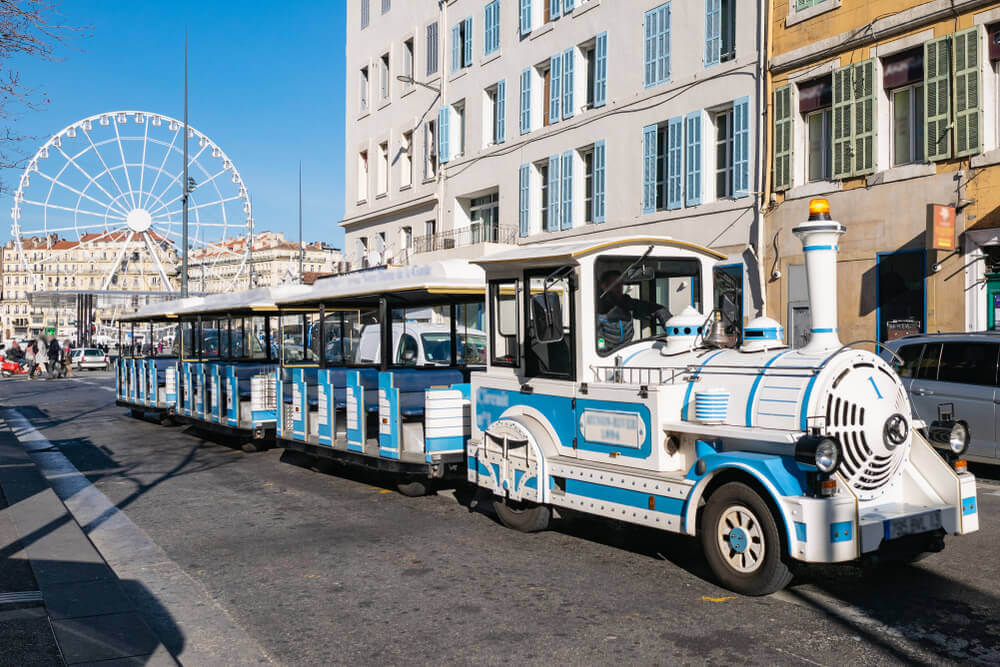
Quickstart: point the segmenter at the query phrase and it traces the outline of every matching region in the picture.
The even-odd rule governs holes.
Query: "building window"
[[[924,86],[920,84],[891,91],[891,103],[893,128],[891,136],[893,144],[892,148],[893,166],[924,162],[925,147],[924,142]]]
[[[499,194],[495,192],[479,198],[472,199],[470,203],[470,230],[472,243],[497,242],[499,219]]]
[[[361,112],[367,112],[369,105],[368,97],[369,93],[369,71],[368,67],[363,67],[360,72],[360,108]]]
[[[552,121],[550,117],[551,100],[552,90],[551,69],[548,62],[538,68],[543,87],[542,109],[543,121],[543,126],[549,126]]]
[[[378,161],[377,184],[376,196],[384,196],[388,190],[388,142],[384,142],[378,145]]]
[[[430,120],[424,124],[425,131],[424,142],[424,176],[425,180],[433,179],[436,175],[438,166],[437,147],[437,130],[436,121]]]
[[[706,0],[706,34],[705,65],[709,66],[731,60],[735,57],[735,0]]]
[[[413,135],[412,131],[402,133],[400,152],[400,187],[407,187],[412,184],[413,170],[412,163],[413,151],[413,147],[412,143]]]
[[[453,153],[454,158],[465,154],[466,138],[466,108],[465,101],[463,100],[452,105],[454,116],[454,122],[456,123],[455,134],[457,141],[456,149]]]
[[[484,55],[489,55],[499,50],[500,44],[500,4],[499,0],[494,0],[485,7],[484,36]]]
[[[382,0],[381,5],[381,13],[383,14],[387,13],[390,9],[391,4],[391,0]]]
[[[485,123],[484,132],[486,146],[500,144],[505,141],[506,112],[506,81],[501,81],[485,91],[485,98],[484,119]]]
[[[801,11],[820,4],[827,0],[794,0],[795,4],[795,11]]]
[[[716,134],[715,141],[715,186],[716,190],[715,195],[717,199],[729,198],[733,196],[733,113],[731,108],[716,114],[713,119]]]
[[[644,19],[644,81],[646,88],[665,82],[669,80],[670,62],[670,3],[666,3],[646,13]]]
[[[827,108],[807,114],[806,119],[807,147],[807,180],[810,182],[830,180],[830,152],[832,136],[831,127],[831,110]]]
[[[386,263],[386,258],[388,247],[385,230],[376,233],[375,241],[376,245],[375,250],[380,265]]]
[[[455,25],[452,29],[452,72],[456,72],[472,65],[472,18],[468,17]]]
[[[436,22],[427,26],[426,31],[426,75],[429,77],[437,73],[438,69],[438,23]]]
[[[367,267],[369,262],[368,251],[368,241],[367,237],[359,237],[357,241],[357,253],[359,262],[363,267]]]
[[[593,147],[583,150],[582,154],[584,165],[584,223],[592,223],[594,220],[593,203],[594,197],[593,193],[594,165],[594,152]]]
[[[358,182],[358,201],[363,202],[367,200],[368,192],[368,178],[369,174],[368,161],[368,151],[361,151],[359,155]]]
[[[925,328],[925,252],[919,250],[877,254],[876,299],[878,319],[877,339],[882,342],[895,339],[907,334],[924,332]]]
[[[370,19],[370,13],[369,0],[361,0],[361,29],[365,29],[369,25]]]
[[[596,59],[596,50],[594,45],[589,45],[583,49],[584,61],[586,69],[587,84],[586,87],[586,103],[588,109],[594,107],[595,95]]]
[[[381,99],[386,101],[389,97],[390,83],[390,58],[389,53],[386,53],[381,56],[380,79],[380,85]]]
[[[406,79],[404,85],[407,90],[413,86],[414,64],[414,40],[411,38],[404,41],[403,46],[403,74]]]
[[[425,220],[425,226],[424,230],[425,234],[428,238],[433,238],[436,233],[436,220]]]

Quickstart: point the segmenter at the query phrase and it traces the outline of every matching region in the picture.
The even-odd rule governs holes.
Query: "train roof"
[[[672,247],[692,251],[715,260],[724,260],[726,256],[711,249],[696,244],[667,237],[641,236],[632,236],[613,239],[608,238],[527,245],[493,254],[472,261],[485,267],[506,263],[523,262],[550,261],[554,260],[575,263],[580,258],[593,253],[629,246],[657,246]]]
[[[302,285],[287,285],[289,286],[263,287],[240,291],[217,294],[201,297],[193,297],[160,303],[142,308],[135,313],[122,318],[123,321],[131,321],[155,319],[170,319],[185,315],[234,313],[267,310],[275,310],[277,299],[290,297],[308,291],[310,286]]]
[[[279,306],[288,306],[325,303],[334,303],[347,305],[366,302],[385,294],[393,295],[397,301],[417,304],[445,300],[451,298],[482,297],[485,293],[485,275],[483,269],[463,259],[454,259],[409,266],[367,271],[328,277],[317,280],[308,292],[279,300]]]

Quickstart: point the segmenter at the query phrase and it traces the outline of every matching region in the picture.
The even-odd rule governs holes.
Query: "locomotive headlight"
[[[964,421],[933,421],[928,428],[928,438],[934,443],[947,446],[955,456],[961,456],[968,447],[970,439],[969,429]]]
[[[804,436],[796,443],[795,458],[799,463],[816,467],[821,473],[828,474],[834,473],[839,465],[841,456],[839,444],[832,438],[816,436]]]

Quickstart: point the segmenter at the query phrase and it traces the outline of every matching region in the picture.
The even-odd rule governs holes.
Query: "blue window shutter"
[[[722,0],[706,0],[706,32],[705,65],[708,66],[720,63],[721,49],[721,4]]]
[[[742,97],[733,102],[733,198],[750,197],[750,97]]]
[[[526,68],[521,75],[521,95],[520,118],[520,130],[521,134],[525,134],[529,132],[531,128],[531,112],[530,108],[531,98],[531,68]]]
[[[606,145],[604,140],[600,140],[594,144],[593,171],[593,184],[592,188],[593,198],[593,219],[595,223],[601,223],[606,221],[606,188],[605,183],[606,175]]]
[[[550,123],[555,123],[559,121],[561,117],[561,70],[562,54],[550,57],[550,96],[549,107]]]
[[[656,208],[657,133],[658,129],[656,125],[650,125],[643,128],[643,169],[642,210],[643,214],[654,212]]]
[[[550,20],[553,20],[561,16],[562,10],[562,3],[557,0],[550,0]]]
[[[465,26],[463,61],[463,66],[471,66],[473,61],[473,43],[472,39],[473,33],[473,21],[472,17],[467,17],[464,22]]]
[[[570,229],[573,225],[573,213],[572,209],[573,201],[573,150],[563,152],[562,161],[562,185],[561,192],[562,200],[561,229]]]
[[[570,12],[574,8],[575,4],[575,0],[564,0],[564,6],[563,10],[564,14]]]
[[[646,13],[644,17],[644,84],[647,88],[655,83],[656,61],[656,34],[657,20],[656,9]]]
[[[506,113],[506,81],[502,80],[497,84],[496,103],[496,122],[495,135],[497,143],[503,143],[505,139]]]
[[[607,32],[603,32],[596,37],[595,54],[595,66],[594,89],[593,95],[595,108],[605,105],[606,101],[607,71]]]
[[[530,195],[530,164],[521,164],[519,174],[519,218],[520,236],[525,237],[529,235]]]
[[[484,13],[484,55],[488,55],[491,53],[492,41],[493,13],[494,4],[490,3],[485,6]]]
[[[531,23],[531,13],[532,9],[531,4],[531,0],[520,0],[520,32],[522,36],[530,32],[532,28]]]
[[[563,53],[563,69],[562,76],[563,80],[562,87],[563,97],[562,104],[563,118],[568,118],[573,116],[574,112],[574,70],[575,48],[571,47]]]
[[[449,151],[450,113],[451,111],[450,106],[444,106],[439,109],[438,134],[438,154],[439,162],[443,164],[449,162]]]
[[[556,231],[560,229],[559,219],[560,215],[561,205],[560,187],[561,183],[560,172],[561,156],[556,155],[549,158],[548,169],[548,181],[547,188],[548,192],[547,221],[547,227],[546,231]]]
[[[686,159],[686,179],[685,206],[697,205],[701,203],[702,177],[701,160],[701,129],[702,123],[701,110],[689,113],[685,118]]]
[[[462,68],[462,55],[461,28],[459,24],[452,27],[452,72],[456,72]]]
[[[668,81],[670,74],[670,3],[660,7],[658,11],[659,16],[658,49],[658,82]]]
[[[499,0],[495,0],[493,4],[493,28],[492,32],[493,36],[493,46],[492,51],[498,50],[500,46],[500,5]]]
[[[669,120],[667,126],[667,154],[666,158],[667,178],[667,209],[674,210],[682,207],[682,152],[683,125],[681,117],[676,117]]]

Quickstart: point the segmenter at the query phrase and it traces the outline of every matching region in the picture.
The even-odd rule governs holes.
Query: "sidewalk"
[[[38,470],[30,452],[15,437],[6,421],[0,420],[0,578],[0,665],[171,665],[177,664],[144,620],[117,577]]]

